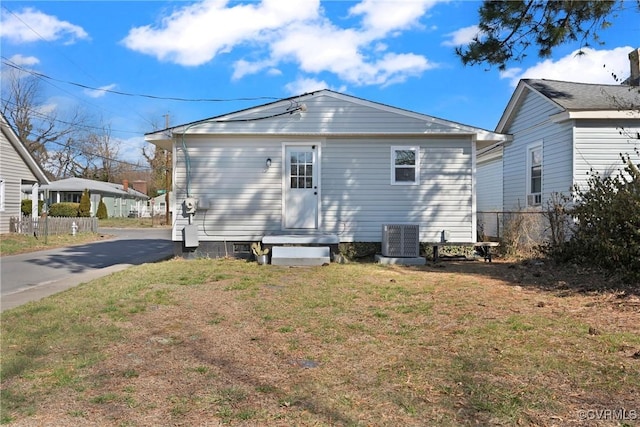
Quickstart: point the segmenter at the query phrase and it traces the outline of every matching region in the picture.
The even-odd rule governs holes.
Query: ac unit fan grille
[[[416,224],[387,224],[383,226],[383,233],[382,252],[383,256],[392,257],[419,257],[419,226]]]

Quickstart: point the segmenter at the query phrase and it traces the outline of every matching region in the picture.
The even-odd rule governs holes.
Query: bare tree
[[[143,148],[142,151],[143,156],[147,161],[151,168],[151,179],[149,187],[149,195],[155,195],[159,189],[160,190],[165,189],[164,190],[169,191],[170,182],[171,158],[171,154],[167,151],[153,146],[149,148]]]
[[[87,169],[86,173],[89,178],[101,181],[109,182],[113,182],[116,176],[121,174],[122,170],[122,163],[117,159],[119,152],[119,143],[111,138],[111,129],[109,125],[104,125],[101,132],[93,132],[88,135],[83,144],[83,153],[86,160]]]
[[[81,140],[86,128],[84,124],[88,122],[88,117],[76,109],[65,115],[64,119],[58,118],[58,110],[46,108],[41,98],[42,89],[38,78],[15,69],[3,70],[2,112],[12,125],[17,135],[24,143],[37,162],[44,167],[51,176],[58,177],[62,171],[69,171],[69,158],[73,156],[73,152],[64,152],[73,146],[74,141]],[[61,164],[53,163],[62,160]],[[56,153],[51,155],[50,150]]]
[[[65,142],[60,144],[57,148],[48,152],[48,159],[45,165],[45,169],[52,175],[54,179],[59,179],[72,176],[83,176],[86,169],[86,165],[84,161],[83,153],[77,148],[79,144],[74,138],[67,138]]]

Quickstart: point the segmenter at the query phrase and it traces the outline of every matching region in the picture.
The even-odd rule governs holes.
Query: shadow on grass
[[[560,264],[548,259],[528,259],[520,261],[495,260],[491,263],[479,261],[441,261],[437,263],[429,261],[424,268],[429,271],[455,273],[475,274],[502,281],[509,285],[536,289],[560,295],[610,293],[618,294],[620,298],[640,296],[640,283],[629,283],[623,280],[619,276],[594,268],[584,267],[572,264]]]

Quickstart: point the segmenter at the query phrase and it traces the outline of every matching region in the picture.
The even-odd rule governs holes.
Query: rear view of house
[[[277,240],[273,236],[335,244],[339,242],[382,242],[383,226],[389,224],[417,224],[421,242],[441,241],[442,230],[446,230],[451,241],[476,242],[475,193],[475,154],[477,141],[489,144],[504,140],[504,136],[480,129],[326,90],[322,90],[264,105],[147,134],[146,140],[173,153],[173,189],[175,196],[173,236],[177,254],[196,252],[216,256],[247,256],[250,242]]]

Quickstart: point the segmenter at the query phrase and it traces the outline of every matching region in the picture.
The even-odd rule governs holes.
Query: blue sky
[[[42,81],[41,112],[68,111],[76,107],[98,117],[112,128],[111,138],[118,142],[121,157],[134,161],[139,159],[144,133],[164,126],[164,115],[169,114],[171,126],[271,102],[269,98],[282,98],[324,88],[493,131],[520,77],[615,84],[612,73],[624,78],[629,75],[628,51],[640,45],[640,14],[635,2],[629,0],[610,28],[599,33],[603,44],[586,50],[587,55],[576,57],[577,43],[558,48],[550,59],[542,60],[531,50],[525,62],[511,64],[505,72],[485,66],[463,66],[453,50],[476,35],[478,1],[399,0],[326,1],[310,0],[202,1],[2,1],[0,35],[2,60],[47,76]],[[162,98],[224,99],[218,102],[174,101],[136,95],[149,95]],[[102,90],[91,90],[81,86],[127,93],[122,95]]]

